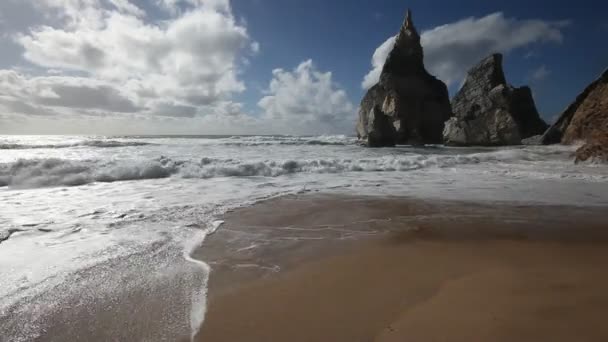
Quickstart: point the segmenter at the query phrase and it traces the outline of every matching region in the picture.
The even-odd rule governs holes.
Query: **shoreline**
[[[589,341],[607,338],[608,332],[598,321],[608,310],[600,303],[608,303],[608,296],[602,293],[608,281],[600,272],[608,259],[608,228],[601,208],[436,201],[393,197],[358,197],[311,194],[274,199],[226,214],[225,223],[194,255],[212,268],[208,290],[207,317],[196,340],[203,341],[256,341],[279,340],[302,341],[365,341],[440,340],[530,340],[541,338],[566,341],[576,330],[585,329]]]

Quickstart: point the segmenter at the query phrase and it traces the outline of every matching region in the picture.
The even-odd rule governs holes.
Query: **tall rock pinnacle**
[[[405,75],[406,74],[419,73],[426,74],[423,61],[424,57],[420,37],[414,25],[411,10],[408,10],[405,19],[396,39],[394,48],[391,52],[387,60],[383,69],[383,74],[388,73]]]
[[[409,9],[395,41],[395,44],[385,63],[378,83],[368,91],[361,103],[357,128],[357,133],[360,139],[365,145],[373,147],[392,146],[396,144],[437,144],[442,142],[442,135],[444,124],[451,116],[451,109],[446,85],[442,82],[429,74],[424,67],[424,57],[420,36],[413,23],[412,13]]]
[[[409,9],[408,9],[405,20],[403,24],[400,32],[400,36],[406,35],[409,36],[417,36],[419,40],[419,35],[413,23],[412,14],[411,10]]]

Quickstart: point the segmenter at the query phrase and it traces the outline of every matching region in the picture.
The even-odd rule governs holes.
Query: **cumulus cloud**
[[[223,134],[254,133],[290,133],[294,134],[351,133],[354,115],[354,107],[344,90],[335,83],[331,73],[318,70],[311,60],[303,62],[293,70],[277,69],[272,72],[272,80],[261,96],[257,110],[248,113],[243,104],[235,100],[246,88],[242,75],[243,70],[261,51],[261,45],[250,36],[244,21],[235,19],[229,0],[155,0],[144,3],[132,0],[10,0],[0,3],[0,10],[24,14],[17,20],[25,24],[2,22],[2,27],[11,26],[4,34],[23,51],[21,58],[11,69],[0,70],[0,128],[3,132],[28,133],[27,126],[37,133],[125,134],[183,133],[194,134],[203,132]]]
[[[389,38],[376,49],[372,57],[372,69],[369,73],[365,75],[362,85],[363,89],[368,89],[375,85],[379,80],[381,75],[382,69],[390,52],[393,48],[395,44],[396,36],[394,36]]]
[[[428,70],[449,85],[453,85],[462,81],[468,69],[484,57],[494,52],[500,52],[505,53],[534,44],[548,42],[561,43],[563,39],[562,30],[568,25],[567,21],[524,20],[512,18],[506,18],[503,13],[498,12],[479,18],[468,18],[427,30],[422,33],[421,40],[425,54],[425,63]],[[394,45],[395,37],[390,37],[376,49],[372,59],[372,69],[365,77],[362,83],[363,89],[368,89],[378,81],[383,64]]]
[[[157,4],[161,10],[165,10],[168,18],[153,19],[131,0],[25,0],[30,7],[44,15],[44,21],[12,35],[13,40],[24,49],[23,58],[52,77],[36,74],[18,73],[14,70],[0,70],[0,104],[16,113],[28,114],[36,109],[47,113],[78,114],[85,113],[109,114],[132,113],[187,118],[199,115],[229,115],[240,105],[231,102],[234,95],[245,91],[245,84],[240,78],[243,58],[259,53],[259,44],[251,39],[246,27],[235,19],[228,0],[159,0]]]
[[[52,109],[47,107],[60,107],[64,109],[79,109],[81,114],[83,110],[101,110],[111,112],[132,113],[140,110],[131,99],[124,96],[118,89],[114,88],[112,84],[88,78],[51,76],[29,77],[12,70],[0,70],[0,94],[4,94],[0,99],[0,103],[6,108],[11,108],[11,112],[35,115],[37,111],[52,113]]]
[[[351,133],[352,129],[354,113],[354,107],[344,90],[332,80],[332,72],[320,72],[310,59],[303,62],[292,71],[277,69],[273,71],[273,78],[270,83],[266,96],[261,99],[258,104],[263,111],[263,119],[266,125],[278,127],[291,133]]]

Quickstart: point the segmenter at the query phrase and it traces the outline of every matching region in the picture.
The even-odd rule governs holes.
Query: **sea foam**
[[[277,177],[299,173],[327,174],[332,173],[373,172],[404,172],[429,168],[453,168],[483,165],[481,170],[519,177],[524,176],[546,178],[577,178],[598,181],[608,180],[608,175],[602,174],[589,175],[582,173],[553,173],[549,170],[536,169],[551,153],[563,154],[563,151],[546,151],[542,153],[524,149],[511,149],[465,154],[414,154],[392,155],[362,158],[269,159],[259,160],[212,158],[188,159],[178,160],[162,156],[148,160],[68,160],[55,158],[45,159],[21,159],[11,163],[0,164],[0,186],[8,186],[22,188],[30,188],[56,186],[75,186],[98,182],[107,183],[111,182],[144,180],[165,178],[173,176],[194,179],[206,179],[218,177]]]
[[[89,140],[87,141],[83,141],[70,143],[48,144],[29,144],[7,143],[0,143],[0,150],[16,150],[39,149],[58,149],[82,147],[105,148],[134,147],[150,145],[150,143],[132,141],[128,142],[109,140]]]

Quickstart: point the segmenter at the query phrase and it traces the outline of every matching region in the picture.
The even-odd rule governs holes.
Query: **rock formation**
[[[485,146],[515,145],[521,144],[523,139],[544,133],[548,125],[539,116],[529,87],[515,88],[507,84],[502,65],[502,54],[493,54],[483,60],[469,72],[464,85],[454,98],[452,102],[453,117],[446,123],[443,137],[445,145],[470,146],[474,145]]]
[[[576,162],[591,160],[602,162],[608,162],[608,69],[606,69],[599,78],[589,85],[563,113],[544,135],[542,141],[545,144],[561,143],[566,144],[570,144],[581,141],[586,143],[576,151]]]
[[[598,79],[589,85],[561,115],[558,119],[543,136],[543,144],[550,144],[559,143],[570,144],[579,141],[584,141],[592,144],[601,141],[608,142],[608,69],[606,69]]]
[[[441,143],[444,123],[451,115],[448,91],[445,84],[428,73],[424,67],[423,56],[423,51],[420,41],[420,37],[412,21],[411,13],[409,9],[406,18],[396,39],[395,45],[388,57],[383,68],[379,82],[368,91],[361,103],[357,128],[358,137],[366,146],[374,147],[393,146],[397,144],[430,144]]]

